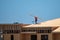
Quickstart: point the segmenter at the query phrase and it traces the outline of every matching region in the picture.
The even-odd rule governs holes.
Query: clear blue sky
[[[38,21],[40,22],[43,21],[52,20],[50,19],[60,18],[60,0],[0,0],[0,23],[13,23],[13,22],[26,23],[31,24],[34,19],[31,15],[30,17],[30,14],[38,16],[40,18],[41,18],[43,19]]]

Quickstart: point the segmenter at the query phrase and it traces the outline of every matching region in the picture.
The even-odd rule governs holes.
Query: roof
[[[20,27],[29,25],[31,24],[0,24],[0,26],[4,26],[2,27],[9,26],[7,27],[14,26],[20,26]]]
[[[58,19],[49,20],[49,21],[42,22],[38,24],[33,24],[26,26],[23,27],[55,27],[60,26],[60,18],[56,18]]]
[[[56,33],[60,33],[60,27],[59,27],[53,31],[51,32]]]

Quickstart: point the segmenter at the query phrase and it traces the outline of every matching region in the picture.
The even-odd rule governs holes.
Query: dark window
[[[4,30],[3,33],[20,33],[20,30]]]
[[[37,35],[31,35],[31,40],[37,40]]]
[[[39,30],[36,32],[41,33],[51,33],[51,30]]]
[[[38,30],[36,30],[22,30],[22,32],[34,32]]]
[[[44,33],[44,30],[40,30],[40,33]]]
[[[14,36],[12,34],[11,36],[11,40],[14,40]]]
[[[48,35],[41,35],[41,40],[48,40]]]
[[[33,32],[44,33],[51,33],[51,30],[22,30],[22,32]]]
[[[48,30],[48,33],[51,33],[52,30]]]

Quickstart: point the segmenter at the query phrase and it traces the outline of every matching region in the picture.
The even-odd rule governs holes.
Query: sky
[[[35,22],[33,22],[34,20],[34,16],[38,16],[39,20],[38,21],[39,23],[45,21],[54,19],[59,18],[60,18],[60,0],[0,0],[0,24],[11,23],[17,22],[27,24],[31,24]],[[32,15],[32,16],[31,17],[31,15]]]

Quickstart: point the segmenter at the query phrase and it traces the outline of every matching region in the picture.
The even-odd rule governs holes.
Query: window
[[[4,30],[3,33],[20,33],[20,30]]]
[[[14,40],[14,36],[12,34],[11,36],[11,40]]]
[[[51,30],[39,30],[36,32],[41,33],[51,33]]]
[[[32,30],[28,29],[30,30],[22,30],[22,32],[35,32],[37,30]]]
[[[41,40],[48,40],[48,35],[41,35]]]
[[[44,33],[51,33],[51,30],[41,30],[31,29],[27,29],[29,30],[24,29],[24,30],[21,31],[24,32],[33,32]]]
[[[37,35],[31,35],[31,40],[37,40]]]

